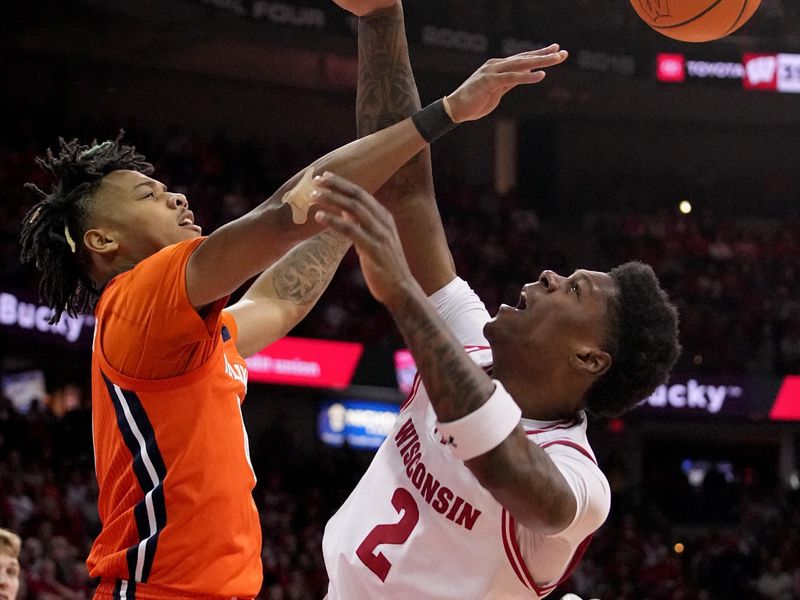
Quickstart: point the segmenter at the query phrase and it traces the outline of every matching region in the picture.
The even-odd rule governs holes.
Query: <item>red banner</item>
[[[247,363],[250,381],[321,388],[343,389],[349,386],[356,367],[363,352],[363,344],[355,343],[299,338],[283,338],[247,359]]]

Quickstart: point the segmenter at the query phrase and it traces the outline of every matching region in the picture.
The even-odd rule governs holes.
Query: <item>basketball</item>
[[[706,42],[722,38],[736,31],[750,19],[760,5],[761,0],[629,0],[641,19],[657,32],[674,39],[687,42]]]

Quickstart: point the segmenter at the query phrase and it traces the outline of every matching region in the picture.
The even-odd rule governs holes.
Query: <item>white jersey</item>
[[[517,525],[512,517],[478,481],[464,463],[453,456],[436,431],[436,416],[418,376],[393,428],[350,497],[326,525],[323,541],[323,552],[330,581],[327,600],[496,600],[518,598],[543,598],[567,577],[587,546],[591,536],[608,515],[610,494],[607,480],[597,466],[586,438],[586,419],[556,422],[522,421],[530,440],[544,449],[560,470],[575,494],[578,509],[572,523],[562,532],[547,536]],[[476,362],[489,370],[492,358],[481,329],[490,316],[467,284],[458,278],[430,298]]]

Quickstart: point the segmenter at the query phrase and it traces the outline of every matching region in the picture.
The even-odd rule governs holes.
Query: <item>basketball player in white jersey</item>
[[[523,288],[516,307],[503,305],[493,320],[468,284],[456,276],[435,203],[428,152],[424,152],[398,172],[378,196],[391,213],[360,188],[330,173],[321,177],[320,211],[316,218],[354,241],[370,292],[390,310],[417,363],[419,374],[394,427],[355,490],[325,528],[323,551],[330,581],[328,600],[396,600],[542,598],[566,578],[609,511],[609,487],[586,438],[586,411],[602,415],[616,415],[635,405],[666,378],[679,353],[676,314],[650,268],[638,263],[623,265],[608,273],[580,270],[565,278],[548,270]],[[359,136],[383,127],[419,109],[419,101],[408,61],[401,7],[388,0],[335,0],[357,14],[383,8],[359,20]]]

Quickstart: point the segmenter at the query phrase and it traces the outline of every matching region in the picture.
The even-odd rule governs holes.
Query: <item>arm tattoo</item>
[[[402,9],[399,4],[391,8],[359,19],[358,71],[357,110],[357,125],[359,138],[387,127],[411,115],[421,106],[409,60]]]
[[[420,109],[420,100],[410,63],[402,7],[399,3],[393,7],[359,19],[358,48],[359,55],[358,60],[359,67],[356,106],[357,133],[359,137],[378,131],[404,119]],[[425,149],[414,157],[395,174],[382,188],[381,195],[383,199],[397,198],[402,199],[424,187],[423,182],[431,182],[430,149]]]
[[[341,260],[350,246],[349,240],[327,230],[300,244],[289,252],[275,267],[272,279],[274,289],[278,298],[297,304],[310,304],[315,302],[332,278]]]
[[[482,406],[494,391],[492,382],[479,366],[472,361],[429,302],[415,297],[409,297],[402,304],[392,309],[393,317],[416,361],[417,366],[439,421],[451,421],[462,417]]]

